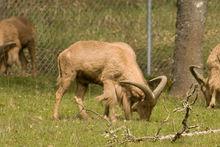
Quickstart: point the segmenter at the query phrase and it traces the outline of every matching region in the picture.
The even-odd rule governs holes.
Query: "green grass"
[[[107,144],[107,138],[103,137],[104,131],[108,129],[106,121],[102,120],[97,116],[90,112],[89,113],[94,119],[87,121],[80,120],[77,116],[78,112],[77,107],[73,100],[74,92],[70,90],[63,98],[60,109],[61,119],[60,121],[52,121],[52,111],[55,100],[54,96],[55,92],[55,78],[47,77],[39,77],[34,79],[30,78],[7,77],[0,77],[0,144],[4,146],[46,146],[50,145],[57,146],[102,146]],[[116,128],[124,125],[130,129],[133,135],[140,136],[154,135],[161,123],[168,115],[164,107],[165,106],[171,112],[173,109],[181,106],[181,102],[163,93],[153,112],[150,122],[140,121],[135,113],[131,121],[124,121],[124,115],[120,108],[117,108],[118,121],[111,127]],[[220,121],[220,109],[211,110],[207,110],[203,99],[199,98],[198,102],[194,106],[189,119],[189,125],[199,125],[198,130],[204,130],[208,128],[220,128],[219,119]],[[216,146],[220,144],[220,134],[211,134],[210,135],[202,136],[188,137],[182,138],[173,143],[169,141],[157,142],[143,142],[135,144],[131,143],[127,144],[130,146],[169,146],[173,145],[178,146]],[[104,109],[102,105],[95,100],[94,97],[100,94],[102,89],[94,85],[90,87],[85,99],[86,108],[102,114]],[[172,113],[169,120],[162,129],[160,135],[174,133],[181,129],[181,123],[184,113],[181,112],[177,113]],[[121,134],[124,132],[119,132],[118,134],[122,139]]]

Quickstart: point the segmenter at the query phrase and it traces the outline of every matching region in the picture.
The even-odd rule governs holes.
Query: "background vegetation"
[[[112,42],[117,41],[123,41],[129,43],[135,50],[138,56],[138,62],[145,74],[147,66],[146,61],[146,54],[147,36],[146,30],[147,22],[146,18],[147,8],[145,0],[115,0],[111,1],[107,0],[79,0],[54,0],[44,1],[34,0],[30,1],[20,0],[1,0],[0,12],[1,12],[0,18],[6,18],[12,16],[23,15],[27,17],[32,21],[36,28],[38,67],[38,72],[44,74],[56,73],[56,58],[58,53],[69,46],[73,43],[79,40],[99,40]],[[153,2],[152,12],[153,18],[153,48],[152,75],[156,75],[165,74],[171,76],[172,71],[171,67],[173,62],[173,54],[175,34],[176,8],[176,0],[158,0]],[[218,20],[220,14],[218,0],[209,0],[205,35],[203,47],[205,61],[209,52],[219,41],[219,33],[220,23]]]
[[[54,101],[54,96],[56,88],[56,53],[78,40],[88,40],[121,41],[128,42],[135,50],[138,56],[138,61],[144,72],[146,71],[146,0],[101,0],[79,0],[54,0],[44,1],[34,0],[30,1],[20,0],[3,0],[0,6],[1,18],[22,14],[26,16],[35,24],[36,28],[38,59],[38,71],[43,74],[36,78],[26,77],[0,77],[0,145],[7,146],[98,146],[105,145],[107,141],[103,134],[107,128],[106,122],[100,119],[95,115],[91,113],[89,114],[96,118],[88,122],[77,119],[78,110],[72,99],[74,95],[73,88],[67,93],[63,99],[60,110],[62,118],[60,121],[53,121],[51,118]],[[158,0],[153,2],[153,74],[158,75],[164,73],[171,77],[172,54],[174,48],[175,28],[175,21],[176,13],[175,0]],[[137,136],[154,135],[160,124],[167,116],[164,106],[170,111],[181,105],[181,101],[173,98],[164,93],[154,110],[150,122],[139,121],[135,114],[131,121],[123,121],[124,117],[120,107],[117,114],[120,120],[113,127],[118,127],[124,125],[131,129],[132,133]],[[219,0],[209,0],[206,28],[203,46],[204,63],[207,58],[209,51],[220,42],[220,12]],[[203,99],[200,96],[198,101],[194,107],[189,122],[192,125],[199,125],[199,130],[204,130],[210,128],[220,128],[220,112],[219,108],[214,110],[207,110]],[[128,144],[128,146],[168,146],[172,145],[179,146],[215,146],[220,145],[220,135],[211,134],[203,136],[183,138],[172,144],[170,141],[158,142],[145,142],[137,144]],[[97,102],[94,97],[101,93],[101,88],[93,85],[90,88],[85,100],[87,108],[102,114],[104,109],[102,105]],[[173,133],[180,129],[183,113],[174,113],[162,129],[161,134],[168,134]]]

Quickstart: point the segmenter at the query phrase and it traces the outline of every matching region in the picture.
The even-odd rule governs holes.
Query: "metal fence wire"
[[[12,16],[18,16],[22,15],[28,18],[34,25],[36,29],[37,55],[37,68],[39,74],[56,74],[57,68],[56,60],[58,53],[77,41],[82,40],[98,40],[111,42],[118,41],[122,41],[128,43],[136,51],[138,62],[143,72],[146,74],[147,70],[147,20],[147,0],[28,0],[0,0],[0,19],[8,18]],[[157,1],[153,1],[152,13],[153,39],[152,62],[152,75],[165,74],[169,76],[171,73],[172,57],[174,45],[175,33],[176,5],[175,7],[176,0],[159,0]]]

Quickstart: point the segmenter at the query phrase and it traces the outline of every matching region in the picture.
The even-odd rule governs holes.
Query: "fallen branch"
[[[106,121],[109,127],[112,125],[112,121],[111,123],[108,119],[105,118],[100,114],[99,113],[89,109],[86,109],[82,104],[78,103],[76,104],[81,105],[82,109],[79,113],[81,113],[81,111],[86,110],[84,111],[90,112],[94,114],[100,118]]]
[[[179,138],[183,135],[182,134],[192,128],[195,128],[193,127],[189,127],[187,123],[189,116],[190,110],[192,110],[191,106],[195,104],[195,103],[198,98],[198,93],[197,91],[198,85],[193,85],[193,83],[190,87],[190,90],[187,92],[186,99],[183,103],[183,108],[181,109],[186,111],[185,114],[183,121],[182,119],[182,124],[183,126],[181,131],[177,132],[175,136],[172,138],[172,142],[174,142]],[[196,91],[196,97],[192,103],[190,105],[189,100],[189,99]]]
[[[112,139],[113,140],[109,141],[107,146],[112,146],[116,144],[125,144],[131,142],[135,143],[145,141],[156,141],[171,140],[177,135],[175,134],[170,134],[162,136],[153,136],[135,137],[135,136],[131,134],[130,130],[124,126],[119,128],[118,127],[115,131],[111,131],[111,135]],[[211,134],[216,133],[220,133],[220,129],[208,129],[210,130],[200,131],[196,131],[188,133],[185,133],[185,132],[181,134],[182,137],[186,137],[197,136]],[[127,134],[124,134],[124,138],[120,141],[116,134],[113,133],[115,133],[121,130],[125,130],[122,132],[127,132]]]
[[[204,135],[214,133],[220,133],[220,129],[209,129],[211,130],[201,131],[196,131],[188,133],[182,133],[181,136],[184,137],[189,137],[197,135]],[[164,140],[172,140],[175,136],[177,134],[168,134],[170,135],[161,136],[157,137],[157,140],[161,141]],[[150,140],[154,141],[154,137],[147,136],[149,137],[145,137],[137,138],[138,143],[140,141],[142,141],[152,139]]]

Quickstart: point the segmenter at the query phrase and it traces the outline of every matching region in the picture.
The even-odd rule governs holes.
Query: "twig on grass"
[[[191,89],[187,92],[186,99],[183,103],[183,107],[182,109],[178,109],[179,111],[182,110],[181,111],[185,110],[186,111],[185,114],[183,121],[182,119],[182,124],[183,126],[181,130],[182,131],[177,132],[175,136],[173,137],[171,141],[174,142],[179,138],[180,138],[182,134],[192,128],[195,128],[195,126],[191,127],[189,127],[187,123],[189,116],[190,110],[192,110],[192,107],[190,106],[194,105],[198,97],[197,91],[198,85],[191,85],[190,88]],[[191,104],[189,103],[189,99],[196,91],[196,96],[192,103]]]
[[[113,146],[117,144],[125,144],[130,142],[135,143],[146,141],[150,141],[153,142],[157,141],[172,140],[174,137],[175,139],[176,134],[171,134],[159,136],[151,136],[135,137],[135,136],[131,134],[130,130],[124,126],[116,129],[118,131],[111,131],[111,135],[106,135],[106,137],[111,137],[111,138],[106,146]],[[187,137],[203,135],[214,133],[220,133],[220,129],[208,129],[210,130],[200,131],[189,132],[187,133],[185,132],[180,135],[183,137]],[[116,133],[117,132],[121,131],[121,130],[125,133],[124,136],[125,137],[120,140],[120,139]],[[127,131],[129,132],[126,132]]]
[[[80,112],[84,110],[90,112],[91,112],[96,115],[100,118],[106,121],[107,122],[109,127],[112,125],[112,122],[105,118],[100,114],[99,113],[89,109],[86,109],[82,104],[78,103],[76,103],[82,107],[82,110],[78,113],[82,113]]]

